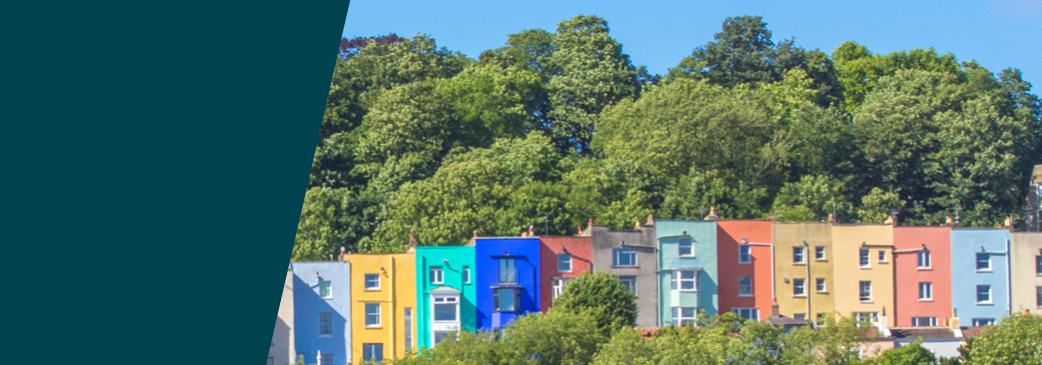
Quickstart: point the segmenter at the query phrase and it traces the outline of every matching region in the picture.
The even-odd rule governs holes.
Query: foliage
[[[623,285],[616,276],[604,271],[599,271],[595,273],[586,272],[569,281],[560,295],[554,302],[554,310],[591,316],[598,330],[607,338],[618,329],[631,327],[636,323],[637,315],[637,306],[633,293]]]
[[[1031,314],[1015,313],[1002,319],[997,325],[985,327],[981,333],[973,342],[969,354],[969,358],[963,363],[968,365],[987,364],[1035,364],[1042,363],[1042,316]]]
[[[349,192],[343,189],[313,188],[306,192],[291,257],[291,261],[314,261],[327,259],[327,255],[335,253],[342,242],[342,234],[336,221],[338,210],[342,209],[344,200],[349,199]]]
[[[529,363],[533,364],[572,365],[589,364],[597,352],[599,345],[607,340],[607,336],[597,329],[597,322],[593,315],[586,313],[576,313],[554,309],[546,313],[538,313],[530,314],[518,319],[510,325],[503,338],[504,358],[511,359],[510,364]]]
[[[931,365],[938,364],[935,356],[931,351],[921,346],[923,339],[918,339],[917,341],[898,348],[891,349],[884,351],[878,356],[866,362],[869,365]]]

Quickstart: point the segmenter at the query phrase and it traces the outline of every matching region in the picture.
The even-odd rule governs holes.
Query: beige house
[[[821,321],[835,311],[835,283],[833,273],[834,256],[832,223],[807,222],[791,223],[775,222],[773,228],[776,302],[779,308],[779,315],[799,320]],[[850,316],[849,312],[842,315]]]
[[[266,363],[268,365],[283,365],[292,364],[295,360],[294,332],[293,329],[294,320],[293,293],[293,276],[292,267],[288,267],[277,317]]]
[[[1010,239],[1010,246],[1011,310],[1015,312],[1027,310],[1034,314],[1042,314],[1042,232],[1013,232]]]
[[[1042,231],[1042,206],[1042,165],[1034,165],[1032,176],[1027,193],[1027,206],[1026,213],[1028,214],[1027,221],[1027,231],[1038,232]]]

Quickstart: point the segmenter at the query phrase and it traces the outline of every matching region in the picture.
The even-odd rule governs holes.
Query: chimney
[[[473,236],[474,238],[478,238],[478,233],[477,231],[473,231]]]
[[[954,307],[952,310],[952,316],[949,322],[950,328],[955,329],[959,329],[960,327],[960,321],[958,317],[956,315],[956,310]]]
[[[779,310],[779,306],[775,300],[771,306],[771,318],[778,318],[780,315]]]
[[[834,215],[835,214],[830,213],[828,216],[828,218],[827,222],[834,223],[836,222]]]
[[[417,241],[412,234],[410,234],[409,239],[407,243],[407,248],[406,253],[411,253],[415,252],[415,248],[417,247]]]
[[[635,224],[635,229],[639,230],[640,228],[641,230],[641,225],[639,221],[636,221]]]
[[[533,230],[533,225],[530,225],[528,229],[528,237],[533,237],[535,236]]]
[[[582,234],[582,228],[581,226],[577,226],[577,234],[580,235]]]
[[[646,226],[652,226],[655,224],[653,214],[649,214],[647,218]]]
[[[1012,219],[1011,216],[1007,216],[1005,219],[1004,224],[1004,228],[1012,229],[1013,227]]]
[[[587,228],[592,228],[593,224],[593,218],[589,218]]]
[[[705,217],[704,216],[704,220],[717,220],[718,216],[715,210],[715,206],[711,206],[709,214]]]
[[[889,215],[891,216],[888,216],[887,220],[882,223],[884,224],[889,224],[894,225],[895,223],[895,221],[893,215]]]
[[[946,216],[944,226],[950,226],[948,227],[954,226],[954,224],[953,220],[950,216]]]

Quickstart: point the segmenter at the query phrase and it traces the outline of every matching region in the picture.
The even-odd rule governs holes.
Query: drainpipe
[[[772,301],[776,299],[776,291],[774,279],[775,273],[775,265],[774,261],[775,257],[773,244],[769,243],[752,243],[746,242],[744,243],[750,246],[765,246],[770,248],[771,264],[771,281],[772,297]]]
[[[396,345],[395,341],[396,335],[395,331],[396,327],[395,315],[396,311],[395,294],[395,283],[396,273],[395,260],[393,256],[389,256],[389,265],[390,269],[389,274],[390,278],[389,289],[389,296],[390,324],[390,334],[389,343],[391,350],[391,357],[393,358],[397,356]]]
[[[1011,308],[1012,304],[1012,297],[1010,281],[1011,281],[1011,243],[1010,239],[1007,239],[1006,246],[1006,252],[1007,264],[1006,269],[1007,275],[1006,274],[1007,303],[1007,316],[1012,314]]]
[[[809,284],[810,274],[809,268],[812,260],[809,259],[809,244],[807,241],[803,241],[803,245],[805,249],[804,254],[804,259],[806,263],[805,268],[805,276],[804,289],[807,294],[806,301],[806,313],[804,319],[811,318],[811,301],[812,291],[808,289]]]

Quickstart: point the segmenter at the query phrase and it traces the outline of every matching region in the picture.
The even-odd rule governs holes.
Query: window
[[[694,249],[691,237],[680,237],[678,244],[678,256],[685,257],[690,257],[694,256]]]
[[[1036,307],[1038,308],[1042,308],[1042,287],[1036,287]]]
[[[636,250],[632,249],[613,249],[613,266],[637,266],[636,255]]]
[[[555,299],[563,293],[563,289],[565,285],[572,278],[553,278],[552,283],[552,299]]]
[[[516,260],[512,258],[500,258],[499,263],[498,278],[500,283],[516,283],[517,279]]]
[[[404,310],[404,326],[405,330],[404,337],[404,348],[407,350],[412,349],[413,337],[412,312],[412,308],[406,307]]]
[[[471,283],[470,275],[470,271],[469,266],[463,266],[462,272],[463,280],[464,283],[467,284]]]
[[[885,254],[885,250],[880,250],[878,253],[878,261],[881,263],[883,263],[887,262]]]
[[[793,279],[793,296],[806,296],[805,283],[805,279]]]
[[[937,325],[937,317],[912,317],[912,327],[933,327]]]
[[[364,277],[365,282],[364,283],[364,290],[380,290],[380,279],[379,274],[365,274]]]
[[[458,297],[434,297],[434,321],[457,321],[458,305]]]
[[[456,331],[434,331],[434,345],[438,344],[446,339],[455,339]]]
[[[975,326],[980,326],[993,325],[995,320],[993,319],[995,318],[973,318],[972,321],[972,325]]]
[[[383,344],[376,344],[364,343],[363,346],[363,361],[368,362],[372,361],[375,362],[382,362],[383,358]]]
[[[381,307],[379,303],[365,303],[365,323],[366,327],[381,327]]]
[[[738,245],[739,252],[738,257],[738,263],[744,264],[751,263],[751,257],[750,246],[746,244]]]
[[[758,308],[732,308],[732,312],[736,314],[742,318],[747,320],[751,319],[752,320],[759,321],[759,313]]]
[[[853,315],[858,322],[874,322],[878,314],[877,312],[854,312]]]
[[[698,312],[697,307],[672,307],[672,324],[676,326],[687,325],[693,325],[697,317]]]
[[[928,282],[919,282],[919,301],[932,301],[932,283]]]
[[[332,336],[332,312],[319,312],[319,336]]]
[[[816,287],[816,291],[819,292],[824,292],[828,291],[826,289],[825,278],[816,278],[815,281]]]
[[[823,246],[816,246],[815,249],[815,259],[818,260],[826,260],[825,253],[825,247]]]
[[[636,287],[636,276],[618,276],[623,285],[629,289],[635,296],[637,292]]]
[[[871,281],[859,281],[859,300],[862,302],[872,302],[872,290]]]
[[[518,299],[519,293],[517,288],[497,288],[493,290],[494,300],[494,310],[501,312],[510,312],[518,310]]]
[[[572,272],[572,256],[569,254],[557,254],[557,264],[559,272]]]
[[[990,254],[986,253],[976,253],[976,271],[991,271],[991,267]]]
[[[822,313],[820,312],[816,314],[816,322],[820,325],[824,325],[825,321],[825,313]]]
[[[672,271],[671,285],[671,289],[675,291],[697,291],[697,271]]]
[[[1040,256],[1036,256],[1036,275],[1042,275],[1042,255],[1038,255]]]
[[[917,255],[918,257],[918,269],[927,269],[931,268],[931,256],[930,251],[922,250],[924,251],[918,251]]]
[[[806,319],[806,315],[803,313],[794,313],[794,314],[793,318],[797,320],[804,320]]]
[[[431,266],[430,269],[430,278],[432,284],[443,284],[443,271],[441,266]]]
[[[977,285],[976,295],[978,304],[991,304],[992,300],[991,299],[991,285]]]
[[[334,355],[333,353],[323,353],[322,355],[321,364],[319,365],[333,365]]]
[[[869,249],[865,248],[861,248],[859,254],[859,263],[861,267],[870,267],[869,256]]]
[[[739,296],[753,296],[752,289],[752,277],[739,277],[738,286]]]
[[[793,247],[793,263],[798,264],[805,263],[804,247],[796,246],[797,247]]]
[[[332,298],[331,289],[331,282],[329,281],[320,281],[319,284],[319,288],[320,296],[321,298],[328,299]]]

